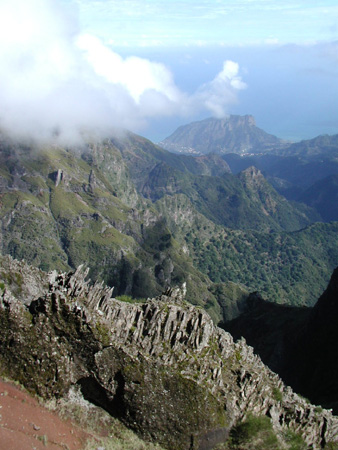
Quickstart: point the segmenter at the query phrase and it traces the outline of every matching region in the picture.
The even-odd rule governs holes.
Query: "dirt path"
[[[39,404],[37,400],[13,384],[5,382],[0,379],[0,450],[80,450],[84,448],[86,440],[92,437],[73,424],[68,420],[62,420],[57,414],[50,411]]]

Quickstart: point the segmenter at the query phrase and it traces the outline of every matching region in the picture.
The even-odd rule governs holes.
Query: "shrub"
[[[308,448],[302,437],[298,434],[290,430],[289,430],[285,433],[284,438],[288,446],[288,450],[305,450]]]
[[[279,388],[273,387],[272,392],[273,396],[276,401],[281,402],[283,398],[283,395]]]
[[[279,450],[278,439],[274,433],[270,419],[266,416],[258,416],[248,415],[245,421],[242,422],[233,427],[230,433],[229,445],[229,449],[258,450]]]

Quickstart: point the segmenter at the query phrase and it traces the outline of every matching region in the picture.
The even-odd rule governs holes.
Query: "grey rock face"
[[[328,442],[338,442],[338,420],[328,410],[320,410],[299,397],[265,366],[243,339],[235,343],[230,334],[216,327],[205,311],[184,302],[185,287],[169,289],[162,295],[141,304],[132,304],[119,301],[112,297],[112,290],[97,283],[92,286],[85,279],[87,272],[81,267],[74,273],[50,273],[45,293],[26,305],[9,290],[3,290],[0,299],[0,316],[2,333],[0,340],[0,369],[21,381],[27,387],[45,397],[62,396],[75,384],[79,385],[85,398],[102,407],[122,420],[146,439],[155,440],[171,450],[208,450],[227,438],[230,428],[250,413],[270,417],[275,431],[283,443],[283,433],[288,429],[301,434],[309,447],[318,450]]]

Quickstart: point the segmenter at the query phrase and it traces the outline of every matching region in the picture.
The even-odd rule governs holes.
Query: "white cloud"
[[[59,3],[53,0],[0,0],[0,128],[19,137],[28,136],[46,140],[57,133],[61,142],[75,142],[81,135],[97,133],[101,136],[109,135],[117,126],[139,131],[148,118],[178,114],[192,116],[199,111],[207,110],[218,116],[225,115],[228,105],[236,100],[236,92],[245,86],[238,74],[238,65],[231,61],[226,61],[222,70],[213,81],[204,85],[190,96],[178,89],[171,73],[163,64],[132,56],[124,59],[97,38],[88,34],[81,34],[73,14],[69,14],[69,10],[62,9]]]
[[[163,93],[167,96],[169,100],[176,102],[180,100],[180,93],[175,85],[170,71],[162,64],[135,57],[129,57],[125,59],[107,47],[96,37],[89,35],[80,35],[77,42],[79,47],[85,51],[86,58],[98,75],[103,77],[107,82],[124,86],[138,105],[143,93],[148,90],[153,90],[159,93]]]
[[[225,115],[230,104],[236,103],[237,99],[236,93],[239,90],[245,89],[247,87],[238,74],[239,72],[239,68],[238,63],[228,60],[223,63],[223,69],[212,81],[201,86],[192,97],[192,102],[196,108],[203,108],[210,111],[215,117],[222,117]]]

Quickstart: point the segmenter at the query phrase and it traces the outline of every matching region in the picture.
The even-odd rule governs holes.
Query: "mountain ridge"
[[[328,281],[330,273],[338,262],[334,255],[336,243],[334,224],[309,228],[299,234],[299,243],[290,234],[283,235],[282,221],[295,229],[306,225],[303,210],[296,209],[283,199],[259,176],[263,189],[248,181],[246,189],[239,177],[228,173],[221,168],[221,175],[203,175],[206,163],[214,167],[214,160],[203,161],[203,168],[191,157],[172,154],[155,146],[151,142],[129,133],[127,141],[118,142],[118,147],[110,140],[94,143],[73,150],[57,147],[37,149],[33,146],[14,146],[6,141],[2,142],[0,173],[1,195],[0,215],[1,225],[0,240],[2,252],[21,258],[47,270],[54,268],[65,270],[83,263],[89,265],[91,278],[103,280],[108,284],[118,278],[115,288],[119,294],[140,297],[158,294],[169,284],[182,282],[187,272],[188,296],[209,307],[208,311],[216,322],[224,319],[221,311],[236,311],[236,299],[226,285],[222,289],[214,288],[214,283],[237,283],[252,290],[262,289],[264,295],[274,295],[275,301],[305,301],[308,305],[312,303]],[[156,167],[166,168],[159,178],[162,194],[147,200],[142,193],[151,173]],[[315,261],[316,285],[302,282],[303,275],[309,273],[310,261]],[[223,291],[228,297],[230,308],[218,303],[216,292]],[[167,181],[165,174],[176,178],[181,190],[168,192],[175,184]],[[260,208],[268,209],[277,201],[281,208],[273,206],[270,218]],[[324,245],[320,244],[321,233],[326,233]],[[273,253],[274,259],[264,253],[269,251]],[[291,262],[292,269],[285,267],[286,262]],[[242,205],[242,215],[237,208],[237,204]],[[154,195],[157,191],[151,187],[150,194]],[[318,255],[313,253],[313,248],[319,249]],[[291,285],[296,291],[291,297]]]
[[[179,127],[176,131],[159,143],[159,145],[168,150],[174,152],[186,154],[195,154],[195,155],[212,153],[221,154],[232,153],[243,154],[260,152],[282,147],[286,142],[274,136],[269,134],[257,127],[254,117],[250,115],[241,116],[231,115],[224,119],[220,119],[210,118]]]
[[[157,298],[134,304],[119,301],[112,297],[112,290],[99,283],[91,285],[85,280],[88,271],[80,267],[75,272],[38,274],[46,280],[44,293],[23,304],[13,292],[26,284],[25,272],[30,270],[27,264],[6,257],[7,270],[1,265],[2,273],[12,280],[1,287],[0,318],[3,332],[0,341],[0,369],[4,371],[44,398],[63,398],[71,389],[81,391],[82,396],[118,418],[146,440],[158,442],[169,450],[210,450],[220,443],[225,443],[233,429],[251,415],[265,416],[275,434],[274,449],[280,441],[282,448],[293,448],[290,438],[298,433],[310,448],[319,449],[338,442],[338,419],[328,411],[316,408],[297,395],[263,364],[243,339],[235,343],[229,334],[215,326],[206,312],[184,302],[185,286],[169,289]]]

